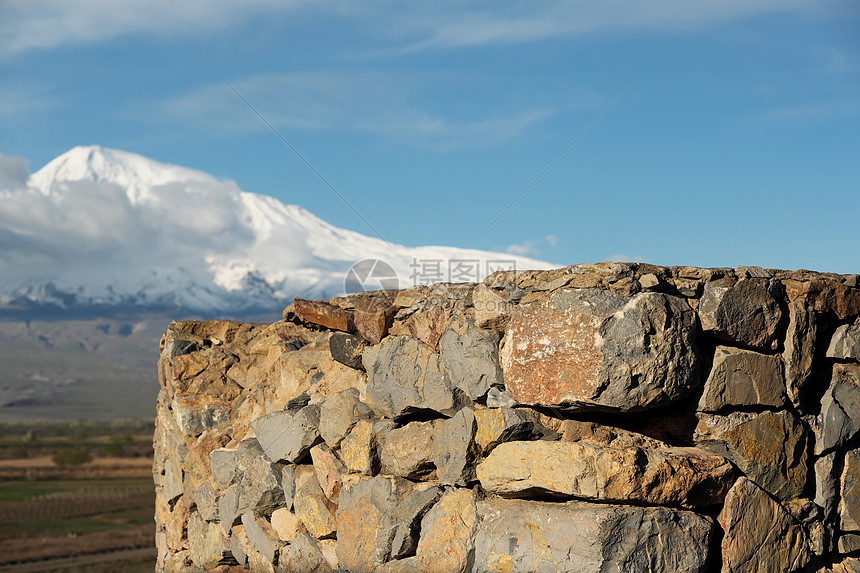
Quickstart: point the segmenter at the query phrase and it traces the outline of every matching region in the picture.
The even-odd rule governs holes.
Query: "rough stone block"
[[[429,421],[425,422],[411,422],[401,427],[387,430],[378,434],[377,439],[377,452],[381,474],[417,479],[429,476],[435,469],[435,456],[434,441],[436,422]],[[363,455],[361,465],[366,467]]]
[[[475,540],[475,571],[503,571],[524,573],[538,571],[638,571],[660,573],[705,572],[712,527],[711,519],[691,512],[657,507],[624,506],[581,502],[555,503],[521,500],[488,499],[477,503],[477,510],[480,520]]]
[[[368,343],[361,337],[344,333],[338,332],[333,334],[329,340],[329,347],[331,355],[334,360],[351,368],[363,370],[362,354]]]
[[[234,483],[236,466],[236,449],[220,448],[212,451],[209,455],[210,468],[214,480],[219,489],[225,489]]]
[[[296,298],[294,303],[293,310],[296,316],[305,322],[318,325],[333,330],[348,332],[352,330],[353,321],[351,312],[339,308],[323,301],[315,301]]]
[[[347,571],[372,571],[390,559],[391,544],[395,534],[395,524],[393,512],[397,502],[397,483],[393,478],[375,477],[365,479],[346,488],[341,493],[337,513],[338,546],[337,553],[339,565]]]
[[[751,406],[765,406],[780,407],[786,404],[786,393],[782,362],[778,357],[730,347],[719,346],[716,350],[711,371],[705,383],[703,393],[699,402],[699,411],[716,412],[726,407]]]
[[[373,414],[371,408],[360,400],[358,389],[352,388],[329,396],[320,406],[319,423],[319,432],[324,441],[332,448],[337,448],[342,440],[358,420],[371,418]]]
[[[259,442],[269,460],[276,462],[280,461],[294,463],[298,461],[320,440],[319,427],[319,405],[310,405],[298,410],[273,412],[256,419],[251,424]]]
[[[332,570],[319,547],[317,540],[307,533],[302,533],[291,544],[280,549],[277,571],[279,573],[291,573],[295,572],[310,573],[330,573]]]
[[[279,508],[272,513],[271,520],[271,525],[276,532],[280,540],[290,543],[293,542],[298,535],[306,530],[300,518],[294,513],[286,508]]]
[[[502,331],[509,320],[511,309],[514,305],[500,294],[494,290],[483,284],[479,284],[472,293],[472,300],[475,311],[475,317],[478,328],[497,330]]]
[[[374,405],[390,419],[396,419],[411,412],[426,410],[432,410],[449,416],[457,411],[462,401],[456,398],[441,367],[439,356],[424,344],[412,338],[400,336],[391,336],[378,345],[366,349],[363,356],[364,364],[368,374],[367,395]]]
[[[812,378],[816,344],[818,336],[818,321],[815,311],[802,300],[790,301],[788,306],[789,318],[786,334],[783,355],[785,367],[786,384],[788,395],[794,406],[799,407],[803,406],[807,388]]]
[[[416,553],[419,570],[429,573],[465,573],[471,566],[470,560],[478,522],[475,494],[473,490],[459,488],[447,491],[424,517],[421,523],[421,533]]]
[[[206,395],[176,397],[173,402],[172,407],[178,425],[183,434],[192,437],[196,437],[206,430],[225,423],[229,421],[230,404],[222,400],[218,400]]]
[[[254,549],[262,555],[268,562],[273,562],[279,545],[279,538],[277,533],[268,520],[260,516],[256,516],[251,512],[245,512],[241,518],[245,533]]]
[[[445,420],[439,420],[435,425],[432,443],[433,458],[436,469],[436,476],[442,485],[463,485],[474,480],[475,472],[475,463],[479,453],[475,440],[476,427],[473,408],[465,407],[458,411],[452,418]]]
[[[783,500],[788,500],[801,495],[805,487],[808,473],[807,430],[792,413],[784,412],[765,412],[761,414],[735,413],[725,416],[698,414],[700,421],[695,431],[694,439],[699,447],[728,458],[749,478],[768,492]]]
[[[828,358],[833,358],[843,360],[847,360],[860,361],[860,323],[853,325],[843,325],[837,328],[832,337],[826,354]]]
[[[395,316],[397,309],[386,296],[361,296],[355,300],[354,322],[356,331],[371,344],[377,344],[386,336]]]
[[[500,443],[515,441],[526,441],[547,438],[554,439],[560,436],[545,427],[540,423],[537,415],[530,411],[504,407],[474,410],[474,416],[476,425],[475,442],[480,449],[481,453],[487,454]]]
[[[471,320],[462,319],[453,323],[442,335],[439,343],[442,366],[452,387],[460,389],[472,400],[483,397],[492,386],[501,386],[504,382],[498,354],[500,336],[496,331],[478,329]]]
[[[776,566],[780,571],[791,572],[798,571],[809,563],[811,555],[801,527],[786,510],[751,481],[741,477],[730,490],[718,519],[724,531],[722,545],[723,573],[745,573],[751,571],[770,571]]]
[[[322,490],[328,499],[336,503],[341,488],[343,475],[347,472],[347,468],[339,458],[335,452],[326,444],[321,444],[311,448],[310,452],[317,478]]]
[[[850,450],[845,455],[844,467],[841,479],[841,494],[839,506],[840,527],[842,531],[851,531],[856,532],[860,531],[860,449]]]
[[[815,444],[815,453],[820,454],[843,444],[854,437],[860,429],[860,365],[850,364],[834,364],[831,382],[821,401],[821,408],[819,418],[820,435]]]
[[[483,488],[490,493],[522,497],[547,494],[593,500],[642,503],[691,507],[708,506],[720,503],[733,482],[733,469],[725,459],[693,448],[675,448],[663,450],[606,447],[584,442],[540,442],[509,442],[498,445],[477,468],[477,475]]]
[[[521,403],[584,409],[639,410],[664,405],[687,395],[699,383],[695,343],[696,315],[682,298],[656,293],[643,293],[627,298],[596,289],[567,289],[554,292],[547,300],[517,307],[507,327],[501,358],[507,392]]]
[[[320,538],[333,536],[337,531],[335,515],[336,506],[330,502],[322,490],[318,481],[314,475],[308,477],[303,484],[299,485],[298,480],[294,502],[295,513],[301,520],[307,530],[313,537]]]
[[[782,283],[775,279],[759,278],[752,278],[739,281],[731,287],[715,286],[710,283],[706,284],[699,305],[699,316],[703,330],[719,338],[741,344],[755,349],[774,350],[778,349],[783,322],[783,312],[780,304],[785,294]]]

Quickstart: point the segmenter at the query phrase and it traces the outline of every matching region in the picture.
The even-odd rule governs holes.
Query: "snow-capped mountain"
[[[72,149],[24,180],[0,176],[0,308],[33,305],[163,308],[178,308],[205,313],[238,313],[279,309],[295,297],[326,298],[341,294],[359,282],[368,288],[450,280],[477,280],[495,267],[550,268],[551,264],[510,254],[434,246],[409,248],[332,226],[299,206],[285,204],[271,197],[242,191],[235,183],[191,169],[161,163],[130,153],[91,146]],[[358,261],[380,260],[385,264],[366,264],[347,274]]]

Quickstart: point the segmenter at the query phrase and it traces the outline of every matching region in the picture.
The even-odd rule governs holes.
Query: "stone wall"
[[[155,464],[158,570],[414,572],[515,571],[635,572],[860,571],[860,283],[858,277],[752,268],[718,269],[605,263],[538,272],[496,273],[480,284],[441,284],[317,301],[298,300],[284,311],[284,320],[270,325],[218,321],[173,323],[162,341]]]

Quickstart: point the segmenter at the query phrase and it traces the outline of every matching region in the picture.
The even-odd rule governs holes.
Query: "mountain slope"
[[[191,169],[163,164],[135,154],[92,146],[74,148],[31,175],[25,185],[0,181],[0,307],[10,309],[46,305],[67,308],[183,309],[210,315],[246,313],[282,307],[294,297],[325,298],[344,293],[344,281],[350,268],[360,260],[379,259],[392,267],[399,286],[441,280],[476,280],[484,277],[489,267],[548,268],[548,263],[508,254],[432,246],[409,248],[332,226],[299,206],[284,204],[271,197],[245,192],[234,183]],[[478,261],[478,272],[471,266],[458,277],[446,272],[458,261]]]

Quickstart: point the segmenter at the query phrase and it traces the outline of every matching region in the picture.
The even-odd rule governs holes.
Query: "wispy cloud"
[[[524,241],[510,245],[505,248],[505,252],[520,256],[525,256],[536,257],[542,255],[541,245],[546,244],[553,248],[559,244],[559,239],[555,234],[551,234],[541,239]]]
[[[385,0],[376,0],[353,5],[337,0],[322,0],[313,4],[297,0],[247,0],[241,3],[228,0],[76,0],[6,0],[0,4],[0,58],[35,49],[47,49],[70,45],[101,42],[129,34],[142,34],[159,36],[204,34],[241,25],[267,14],[292,13],[298,19],[307,14],[327,13],[351,22],[371,37],[405,46],[406,51],[530,42],[554,37],[626,30],[691,31],[705,26],[771,13],[823,10],[802,0],[726,0],[719,2],[689,4],[686,0],[605,0],[599,3],[580,0],[557,0],[548,2],[526,3],[511,0],[462,3],[454,0],[441,0],[431,3],[395,3]]]
[[[246,22],[262,13],[287,10],[302,4],[299,0],[292,1],[264,0],[247,0],[241,3],[228,0],[124,0],[120,2],[109,0],[78,0],[71,2],[60,0],[6,0],[0,4],[0,56],[8,56],[34,49],[46,49],[69,45],[94,43],[108,40],[127,34],[169,35],[179,33],[197,34],[222,29]]]
[[[613,254],[605,259],[609,261],[620,262],[627,262],[648,263],[652,262],[648,258],[640,256],[631,255],[623,254]]]
[[[414,75],[399,75],[370,71],[326,71],[313,73],[271,74],[229,81],[275,128],[290,130],[355,130],[409,142],[437,146],[455,146],[503,141],[515,137],[531,126],[551,116],[554,111],[544,108],[496,111],[483,117],[450,117],[423,107],[419,96],[423,86],[433,79]],[[267,129],[223,82],[201,86],[156,104],[158,111],[169,120],[192,124],[216,131],[231,133]]]

